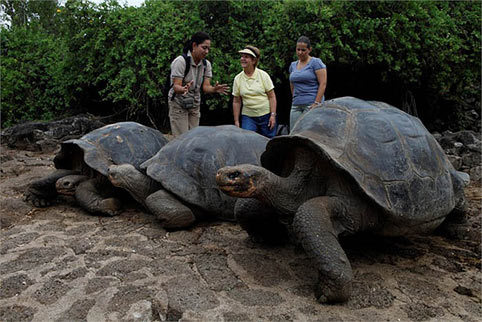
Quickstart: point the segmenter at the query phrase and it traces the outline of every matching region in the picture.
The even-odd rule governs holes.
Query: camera
[[[194,106],[194,98],[189,96],[185,96],[181,98],[181,104],[182,108],[187,109],[192,109]]]

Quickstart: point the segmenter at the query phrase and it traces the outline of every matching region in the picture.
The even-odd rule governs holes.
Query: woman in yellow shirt
[[[233,90],[233,106],[234,122],[237,127],[240,127],[240,113],[241,115],[241,128],[251,130],[270,138],[276,135],[276,99],[273,82],[268,74],[264,71],[256,67],[258,63],[260,54],[259,49],[253,46],[247,46],[242,50],[238,52],[241,54],[240,62],[243,69],[234,79]]]

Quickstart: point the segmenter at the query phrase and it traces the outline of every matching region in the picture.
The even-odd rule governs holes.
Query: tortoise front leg
[[[56,183],[59,179],[64,177],[70,175],[78,174],[78,171],[63,169],[58,169],[53,172],[49,175],[45,177],[33,182],[28,186],[27,190],[24,194],[24,200],[30,203],[36,207],[46,207],[51,205],[53,199],[57,197]]]
[[[146,197],[146,206],[150,212],[156,216],[161,221],[161,225],[166,228],[171,228],[171,229],[188,227],[196,220],[195,216],[190,208],[186,206],[173,195],[165,190],[161,189]]]
[[[340,245],[337,237],[340,232],[340,223],[336,219],[341,212],[343,218],[344,207],[337,198],[325,197],[318,197],[309,200],[300,206],[293,220],[293,232],[302,245],[307,254],[314,262],[319,273],[319,279],[315,294],[317,298],[320,302],[343,302],[349,299],[351,294],[353,274],[348,258]]]
[[[82,182],[79,184],[75,192],[75,197],[79,204],[86,210],[91,213],[100,213],[105,215],[112,216],[118,215],[122,207],[119,199],[115,198],[104,198],[99,191],[97,187],[99,184],[98,179],[94,178]]]

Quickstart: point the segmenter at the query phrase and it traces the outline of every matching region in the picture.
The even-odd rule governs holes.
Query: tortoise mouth
[[[254,193],[256,189],[255,184],[252,178],[243,175],[237,171],[223,171],[219,170],[216,176],[216,182],[220,190],[227,194],[231,196],[238,197],[251,197]]]
[[[59,195],[70,196],[74,196],[75,194],[75,190],[73,190],[57,188],[57,192]]]
[[[225,193],[232,196],[237,197],[251,197],[254,193],[255,189],[252,184],[239,184],[233,183],[231,184],[218,184],[219,189]]]
[[[107,176],[112,185],[116,187],[120,187],[121,185],[121,184],[114,175],[113,175],[109,172],[108,171],[108,176]]]

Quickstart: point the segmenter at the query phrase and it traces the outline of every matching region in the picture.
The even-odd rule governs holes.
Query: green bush
[[[455,109],[462,111],[460,99],[468,94],[480,102],[480,12],[481,2],[389,1],[364,2],[286,1],[274,6],[266,21],[265,34],[268,35],[266,45],[274,69],[284,69],[284,73],[275,73],[283,76],[282,82],[288,78],[286,68],[293,58],[295,37],[307,35],[313,41],[313,53],[328,64],[328,96],[356,95],[366,99],[384,100],[402,108],[410,102],[406,102],[406,97],[415,96],[412,108],[418,108],[418,115],[428,123],[440,114],[445,101],[456,101]]]
[[[8,126],[28,120],[48,120],[53,118],[56,114],[65,112],[67,108],[66,103],[66,97],[63,86],[59,81],[59,65],[64,49],[63,42],[53,36],[35,29],[21,27],[8,32],[3,29],[1,33],[1,64],[0,68],[1,78],[1,111],[2,127]]]
[[[399,1],[355,2],[339,1],[167,1],[148,0],[140,8],[124,7],[114,0],[97,5],[90,2],[69,0],[57,10],[50,4],[44,8],[39,21],[29,20],[25,26],[2,27],[2,127],[29,119],[46,119],[64,113],[86,111],[99,114],[123,113],[124,117],[143,121],[160,128],[168,127],[166,99],[162,90],[172,59],[181,52],[185,40],[198,30],[204,30],[212,36],[212,47],[208,58],[213,64],[213,81],[231,84],[235,75],[241,71],[237,51],[248,43],[259,47],[262,53],[260,67],[271,75],[275,83],[280,121],[286,122],[290,106],[288,65],[295,59],[295,42],[300,35],[307,35],[313,42],[313,55],[321,58],[328,66],[327,98],[344,95],[350,95],[372,100],[383,100],[419,115],[426,124],[437,118],[450,119],[453,127],[472,126],[466,117],[467,102],[480,103],[480,28],[481,2]],[[202,124],[216,124],[230,121],[230,96],[209,95],[205,97]]]

